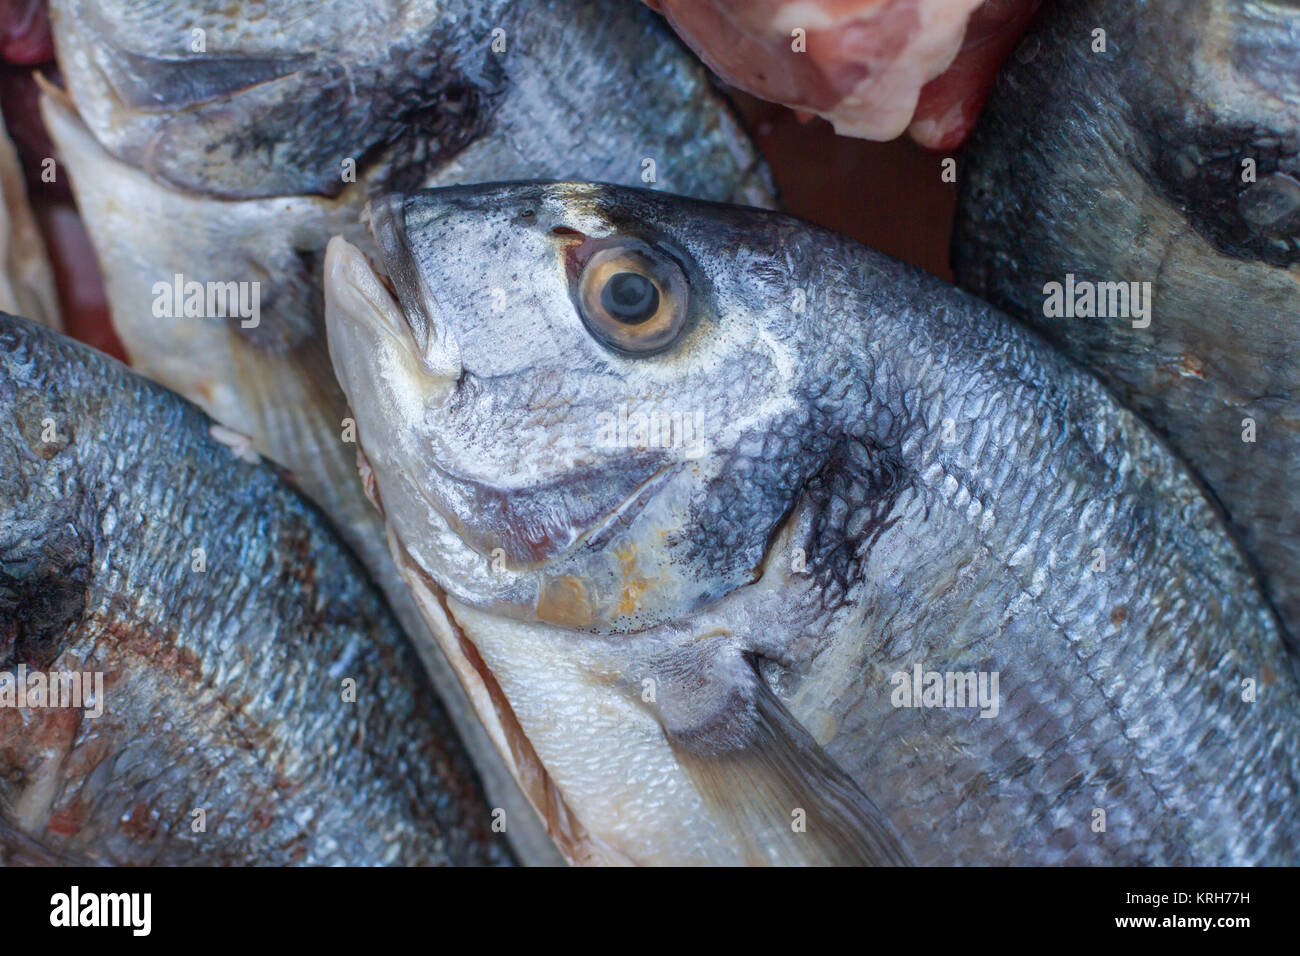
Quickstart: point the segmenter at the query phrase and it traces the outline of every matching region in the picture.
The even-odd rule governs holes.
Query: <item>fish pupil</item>
[[[651,318],[658,309],[659,295],[654,283],[644,276],[634,272],[622,272],[614,275],[608,280],[601,292],[601,303],[606,312],[617,321],[627,324],[639,324]]]

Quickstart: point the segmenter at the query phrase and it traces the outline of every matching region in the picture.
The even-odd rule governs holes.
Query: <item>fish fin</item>
[[[127,108],[144,112],[181,111],[217,101],[229,99],[250,89],[292,76],[312,64],[316,58],[311,54],[261,57],[251,56],[215,56],[169,58],[138,53],[118,47],[112,57],[117,68],[111,75],[104,74],[116,99]]]
[[[704,798],[729,823],[742,840],[746,863],[829,865],[910,865],[912,859],[888,818],[821,747],[774,694],[750,662],[751,681],[731,693],[724,720],[683,732],[665,731],[678,759]]]

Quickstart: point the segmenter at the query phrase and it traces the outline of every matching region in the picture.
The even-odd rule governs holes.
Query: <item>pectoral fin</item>
[[[729,665],[712,660],[699,669],[700,658],[695,658],[691,680],[684,680],[681,666],[662,668],[664,698],[657,710],[676,757],[705,800],[734,831],[747,864],[806,865],[909,865],[910,856],[887,817],[829,756],[772,692],[749,659]],[[679,692],[690,698],[686,706],[673,697]]]

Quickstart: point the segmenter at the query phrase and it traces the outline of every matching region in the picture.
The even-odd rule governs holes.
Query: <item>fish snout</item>
[[[447,395],[461,375],[458,359],[445,357],[432,373],[418,345],[419,339],[393,295],[385,277],[373,267],[363,252],[338,235],[327,244],[324,267],[325,315],[330,357],[343,389],[355,407],[364,396],[373,396],[376,379],[388,381],[390,390],[399,381],[405,382],[410,395],[419,394],[426,400]]]
[[[405,212],[406,198],[403,194],[379,197],[368,204],[363,215],[379,248],[384,272],[379,278],[395,296],[423,369],[430,377],[454,383],[461,377],[462,369],[459,345],[437,297],[421,277],[418,261],[408,241]]]

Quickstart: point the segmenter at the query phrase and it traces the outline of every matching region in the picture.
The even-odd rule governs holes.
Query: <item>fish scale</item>
[[[342,0],[285,0],[272,21],[250,20],[242,7],[208,0],[173,0],[142,6],[132,0],[53,0],[54,36],[70,98],[47,92],[42,111],[66,167],[105,278],[114,326],[135,368],[197,403],[221,423],[250,436],[257,451],[289,469],[302,490],[326,510],[376,579],[418,647],[497,803],[509,811],[509,836],[529,860],[554,864],[556,854],[499,762],[387,554],[384,531],[355,478],[355,444],[340,438],[348,411],[328,366],[321,310],[320,257],[329,238],[340,231],[364,246],[369,240],[357,219],[366,200],[386,192],[447,183],[572,176],[642,182],[713,198],[772,205],[775,195],[765,165],[705,72],[649,9],[627,0],[420,0],[405,4],[359,4]],[[179,273],[195,280],[260,282],[260,327],[244,330],[236,319],[160,317],[153,313],[153,285]],[[194,27],[207,30],[203,54],[188,49]],[[343,181],[344,160],[355,160],[355,182]],[[504,31],[505,52],[491,49],[497,29]],[[123,93],[153,94],[145,107]],[[509,293],[519,285],[504,275],[498,287]]]
[[[585,832],[561,845],[574,862],[1038,864],[1295,864],[1300,847],[1300,687],[1277,621],[1215,506],[1158,438],[1099,384],[1004,315],[922,273],[811,225],[769,213],[600,184],[534,183],[433,190],[385,200],[369,214],[387,272],[406,277],[389,298],[370,263],[339,238],[327,254],[326,310],[335,369],[354,409],[397,559],[438,634],[474,646],[482,664],[460,669],[467,686],[495,680],[538,760],[515,771],[550,775]],[[634,510],[613,480],[582,485],[620,524],[593,535],[589,507],[568,516],[574,544],[538,564],[490,568],[482,516],[460,506],[459,482],[524,489],[639,468],[651,453],[677,467]],[[651,249],[659,270],[679,270],[690,291],[686,306],[655,304],[650,323],[685,309],[678,336],[663,354],[621,354],[590,329],[601,321],[568,244]],[[635,402],[706,411],[702,450],[607,447],[592,442],[592,423],[604,410]],[[435,382],[402,356],[415,347],[400,318],[415,309],[436,317],[438,341],[469,368],[490,360],[500,372],[463,394],[454,375]],[[968,673],[989,700],[908,703],[895,696],[920,668],[947,680]],[[477,291],[511,272],[531,276],[529,315],[491,313]],[[496,407],[523,409],[560,373],[572,384],[563,415],[493,414]],[[680,802],[656,805],[626,784],[630,761],[673,783]],[[644,580],[633,609],[618,599],[628,554]],[[544,614],[554,580],[583,614]],[[783,309],[798,288],[829,308]],[[791,242],[820,252],[786,273]],[[780,340],[794,361],[776,364],[766,342]],[[495,703],[478,711],[489,724],[504,717]],[[596,710],[611,716],[596,729],[585,716]]]
[[[1293,331],[1300,304],[1300,84],[1300,8],[1286,0],[1061,0],[1044,8],[1000,77],[963,158],[952,258],[958,283],[1037,330],[1056,348],[1086,368],[1159,432],[1218,500],[1288,629],[1294,654],[1300,617],[1300,511],[1291,465],[1300,455],[1300,356]],[[1067,275],[1086,282],[1150,282],[1149,326],[1136,328],[1128,315],[1048,315],[1048,284],[1067,282]],[[1106,30],[1107,51],[1093,51],[1093,30]],[[1256,441],[1243,441],[1247,419],[1253,423]]]
[[[210,435],[211,421],[195,408],[91,349],[21,319],[0,315],[0,438],[8,463],[0,491],[0,669],[13,676],[18,666],[103,674],[103,714],[96,718],[72,708],[0,707],[0,818],[52,856],[120,864],[507,863],[511,855],[489,828],[489,807],[412,650],[364,572],[321,515],[266,466],[246,464]],[[33,411],[54,419],[64,442],[48,457],[38,436],[13,424]],[[44,620],[32,594],[52,595],[55,618]],[[343,702],[342,677],[356,680],[356,703]],[[206,549],[206,570],[192,570],[191,548]],[[207,810],[205,832],[191,829],[195,808]],[[28,847],[0,839],[0,858]]]

